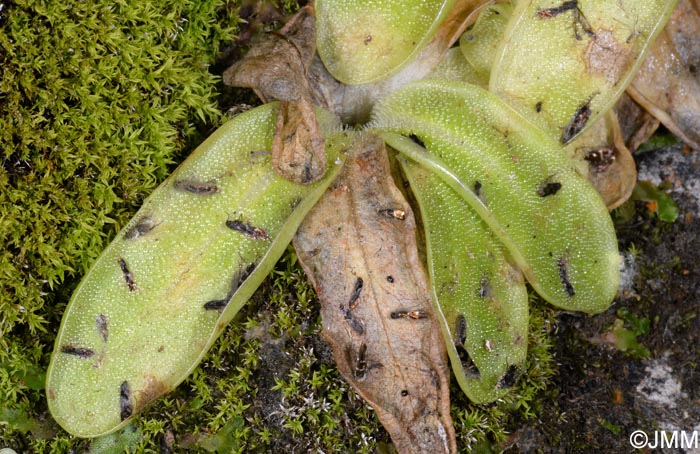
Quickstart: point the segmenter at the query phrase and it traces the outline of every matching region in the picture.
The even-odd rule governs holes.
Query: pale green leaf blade
[[[619,256],[614,228],[606,207],[591,185],[575,171],[570,160],[558,144],[490,93],[478,87],[454,82],[425,81],[413,84],[388,96],[375,110],[373,126],[391,146],[439,174],[477,212],[504,244],[529,281],[543,298],[562,308],[593,313],[606,309],[615,296],[619,285]],[[385,132],[411,135],[426,148],[405,138]]]
[[[408,0],[377,1],[335,0],[318,0],[316,4],[317,26],[317,45],[319,54],[328,71],[338,80],[347,84],[360,84],[374,82],[385,78],[393,74],[410,61],[432,36],[440,23],[453,5],[454,0],[428,0],[424,1]]]
[[[424,227],[432,295],[436,306],[453,370],[462,389],[474,403],[490,402],[504,395],[513,384],[526,358],[528,323],[528,297],[522,274],[506,257],[507,251],[474,210],[469,207],[459,195],[436,175],[416,164],[402,158],[401,162],[419,206]]]
[[[514,7],[508,3],[499,3],[483,8],[475,24],[460,37],[459,47],[464,57],[479,76],[479,85],[486,88],[489,83],[491,69],[509,20]]]
[[[584,0],[572,1],[550,0],[518,1],[491,73],[490,89],[523,115],[565,145],[613,105],[631,81],[646,52],[664,26],[676,4],[676,0]]]
[[[296,185],[278,176],[270,163],[270,150],[278,105],[266,105],[245,113],[225,124],[211,136],[148,198],[130,223],[122,230],[94,264],[76,290],[65,312],[47,375],[46,386],[49,408],[56,421],[72,434],[83,437],[93,437],[115,431],[151,401],[173,389],[194,369],[208,348],[269,272],[286,248],[301,221],[338,172],[343,136],[326,140],[330,171],[323,180],[308,186]]]

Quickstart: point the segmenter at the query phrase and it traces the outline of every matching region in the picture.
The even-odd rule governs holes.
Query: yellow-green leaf
[[[453,5],[454,0],[396,0],[377,2],[349,0],[318,0],[316,4],[317,26],[317,43],[319,55],[329,72],[338,80],[347,84],[360,84],[378,81],[396,72],[414,56],[429,40],[442,20]]]
[[[331,137],[327,142],[330,172],[323,180],[308,186],[296,185],[277,175],[270,162],[270,150],[278,105],[274,103],[257,108],[228,122],[207,139],[145,202],[138,212],[93,265],[76,290],[65,312],[48,370],[46,387],[49,408],[55,420],[69,432],[80,437],[95,437],[117,430],[146,405],[171,390],[189,375],[212,343],[269,272],[286,248],[301,221],[339,171],[343,136]]]
[[[629,84],[650,45],[664,26],[675,6],[676,0],[524,0],[517,3],[491,73],[490,89],[523,115],[565,145],[611,107]]]

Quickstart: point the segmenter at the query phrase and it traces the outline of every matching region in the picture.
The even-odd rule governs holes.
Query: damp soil
[[[640,179],[671,188],[668,192],[678,205],[679,215],[675,222],[660,221],[647,202],[631,201],[614,214],[620,249],[624,253],[623,286],[613,305],[604,313],[593,316],[562,312],[557,319],[554,353],[558,366],[558,375],[542,397],[539,420],[516,423],[506,444],[501,447],[506,452],[589,453],[663,452],[657,447],[663,430],[673,446],[672,434],[691,436],[693,430],[700,431],[700,264],[700,153],[678,145],[636,156]],[[649,445],[640,450],[634,449],[630,442],[630,435],[641,429],[649,438]],[[679,446],[663,449],[664,453],[687,453],[700,451],[686,448],[677,440]]]

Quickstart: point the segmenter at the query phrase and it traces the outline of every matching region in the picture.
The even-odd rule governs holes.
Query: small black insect
[[[573,15],[575,37],[578,41],[582,39],[578,30],[579,26],[588,36],[595,37],[595,34],[580,8],[577,0],[569,0],[564,2],[559,7],[542,8],[537,11],[536,16],[540,19],[547,19],[555,17],[565,12],[572,11]]]
[[[261,228],[255,227],[240,220],[226,220],[226,226],[230,229],[236,231],[245,235],[252,239],[259,239],[268,240],[270,239],[266,232]]]
[[[145,235],[149,233],[157,225],[150,217],[146,216],[137,222],[134,226],[125,231],[124,239],[134,239]]]
[[[365,331],[364,329],[364,325],[361,320],[355,317],[349,309],[344,311],[345,319],[353,329],[356,332],[360,335],[363,335]]]
[[[543,103],[542,101],[538,101],[535,106],[535,109],[537,113],[540,113],[542,109]]]
[[[480,372],[478,368],[471,358],[464,345],[460,344],[454,344],[461,363],[464,372],[467,377],[472,378],[480,378]]]
[[[477,197],[480,196],[481,188],[482,188],[482,184],[481,182],[477,180],[474,185],[474,191]]]
[[[576,110],[570,122],[565,128],[562,134],[561,141],[564,145],[572,140],[586,125],[591,115],[590,102],[590,98]]]
[[[414,134],[410,134],[409,137],[412,141],[424,148],[425,148],[425,144],[424,143],[418,136]]]
[[[227,305],[229,301],[229,297],[224,299],[214,300],[209,301],[203,305],[204,309],[209,310],[214,310],[219,311],[224,309]]]
[[[420,310],[409,310],[411,311],[403,310],[399,311],[391,312],[390,317],[393,319],[397,319],[401,318],[406,319],[411,319],[415,320],[428,318],[427,312]]]
[[[386,277],[387,282],[392,283],[394,283],[394,280],[393,276],[390,275]]]
[[[355,284],[348,303],[349,310],[354,310],[359,303],[359,299],[362,291],[364,282],[362,278],[358,277]]]
[[[67,354],[79,357],[79,358],[84,359],[94,356],[94,350],[89,348],[77,347],[71,344],[61,346],[61,352]]]
[[[510,365],[504,374],[500,379],[497,385],[498,389],[508,388],[512,387],[516,382],[519,377],[519,375],[517,367],[513,365]]]
[[[405,397],[409,395],[409,391],[404,389],[404,390],[401,391],[401,396]]]
[[[584,159],[589,162],[591,169],[596,173],[600,173],[606,171],[615,160],[615,153],[614,149],[606,147],[596,148],[585,153]]]
[[[537,10],[537,17],[541,19],[545,19],[555,17],[565,12],[573,10],[578,8],[578,0],[570,0],[564,2],[558,7],[545,8]]]
[[[404,221],[406,217],[406,212],[402,209],[381,209],[383,210],[378,210],[378,213],[388,218],[391,218]]]
[[[300,197],[295,197],[294,199],[290,201],[289,205],[292,210],[296,209],[297,206],[302,202],[302,198]]]
[[[558,264],[560,279],[567,293],[570,297],[575,295],[574,289],[568,278],[568,260],[563,257],[558,260]]]
[[[132,292],[136,290],[136,285],[132,274],[129,269],[125,260],[120,257],[118,261],[120,267],[126,283],[130,291]]]
[[[193,194],[202,195],[211,195],[219,192],[219,189],[216,185],[214,181],[203,182],[199,182],[191,180],[176,180],[174,183],[174,188],[178,190],[188,192]]]
[[[203,306],[205,310],[215,310],[219,311],[224,309],[240,286],[252,273],[256,267],[256,263],[251,263],[244,269],[239,265],[239,271],[234,274],[231,283],[229,292],[225,298],[221,299],[211,300],[204,304]]]
[[[573,13],[574,29],[574,33],[576,40],[580,40],[583,38],[579,32],[579,27],[587,35],[592,38],[596,38],[596,36],[592,29],[592,28],[580,8],[576,8]]]
[[[466,339],[466,330],[467,326],[465,317],[462,315],[458,315],[456,322],[455,333],[455,344],[463,346]]]
[[[232,294],[237,290],[240,285],[252,274],[256,267],[256,263],[252,262],[243,270],[238,273],[234,277],[234,281],[232,284]]]
[[[128,418],[132,415],[133,411],[132,405],[130,401],[130,388],[128,382],[124,381],[120,387],[120,407],[121,411],[120,413],[120,417],[122,421]]]
[[[312,180],[312,176],[311,171],[312,169],[311,162],[307,160],[304,163],[303,183],[306,184],[310,183]]]
[[[359,380],[363,380],[365,378],[367,370],[367,364],[366,353],[367,347],[365,343],[362,343],[358,351],[354,373],[354,377]]]
[[[107,342],[108,336],[108,321],[106,316],[102,314],[98,314],[96,318],[96,327],[98,332],[103,340],[103,342]]]
[[[555,195],[561,188],[562,184],[558,182],[545,182],[539,186],[537,190],[537,194],[541,197],[546,197],[551,195]]]
[[[478,293],[481,298],[485,298],[489,297],[491,292],[491,288],[489,280],[487,275],[485,274],[484,274],[481,279],[479,288]]]

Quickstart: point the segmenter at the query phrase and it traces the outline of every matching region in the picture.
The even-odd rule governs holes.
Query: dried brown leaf
[[[697,0],[680,0],[666,27],[652,47],[646,59],[628,90],[631,97],[651,113],[674,134],[693,148],[700,149],[700,42],[697,38],[700,34],[700,7]]]
[[[654,117],[633,100],[627,93],[624,93],[617,102],[614,109],[619,120],[622,136],[627,147],[633,154],[640,145],[647,141],[655,132],[660,124],[659,120]]]
[[[636,183],[637,175],[636,166],[629,150],[625,144],[616,112],[611,110],[591,127],[566,147],[570,150],[574,150],[572,154],[574,158],[587,164],[587,178],[600,194],[607,206],[611,210],[619,206],[629,198]]]
[[[301,263],[312,281],[319,296],[323,321],[323,336],[332,347],[339,371],[360,395],[373,407],[400,453],[456,453],[455,435],[449,412],[449,377],[446,354],[438,322],[433,312],[427,277],[417,253],[415,220],[411,209],[391,178],[386,150],[382,142],[373,136],[362,136],[352,150],[343,173],[308,216],[297,233],[294,243]]]
[[[324,175],[326,168],[325,146],[317,120],[311,103],[308,99],[304,98],[295,102],[281,102],[277,118],[277,122],[272,145],[272,164],[279,174],[294,182],[302,184],[309,184],[318,180]]]
[[[264,103],[274,100],[281,101],[272,148],[272,161],[277,172],[288,180],[301,184],[309,184],[318,180],[323,176],[326,170],[325,148],[319,125],[313,109],[312,96],[307,77],[307,73],[315,54],[315,21],[312,8],[306,6],[296,14],[279,32],[266,35],[255,45],[243,59],[233,65],[224,72],[224,82],[229,85],[253,88]]]

